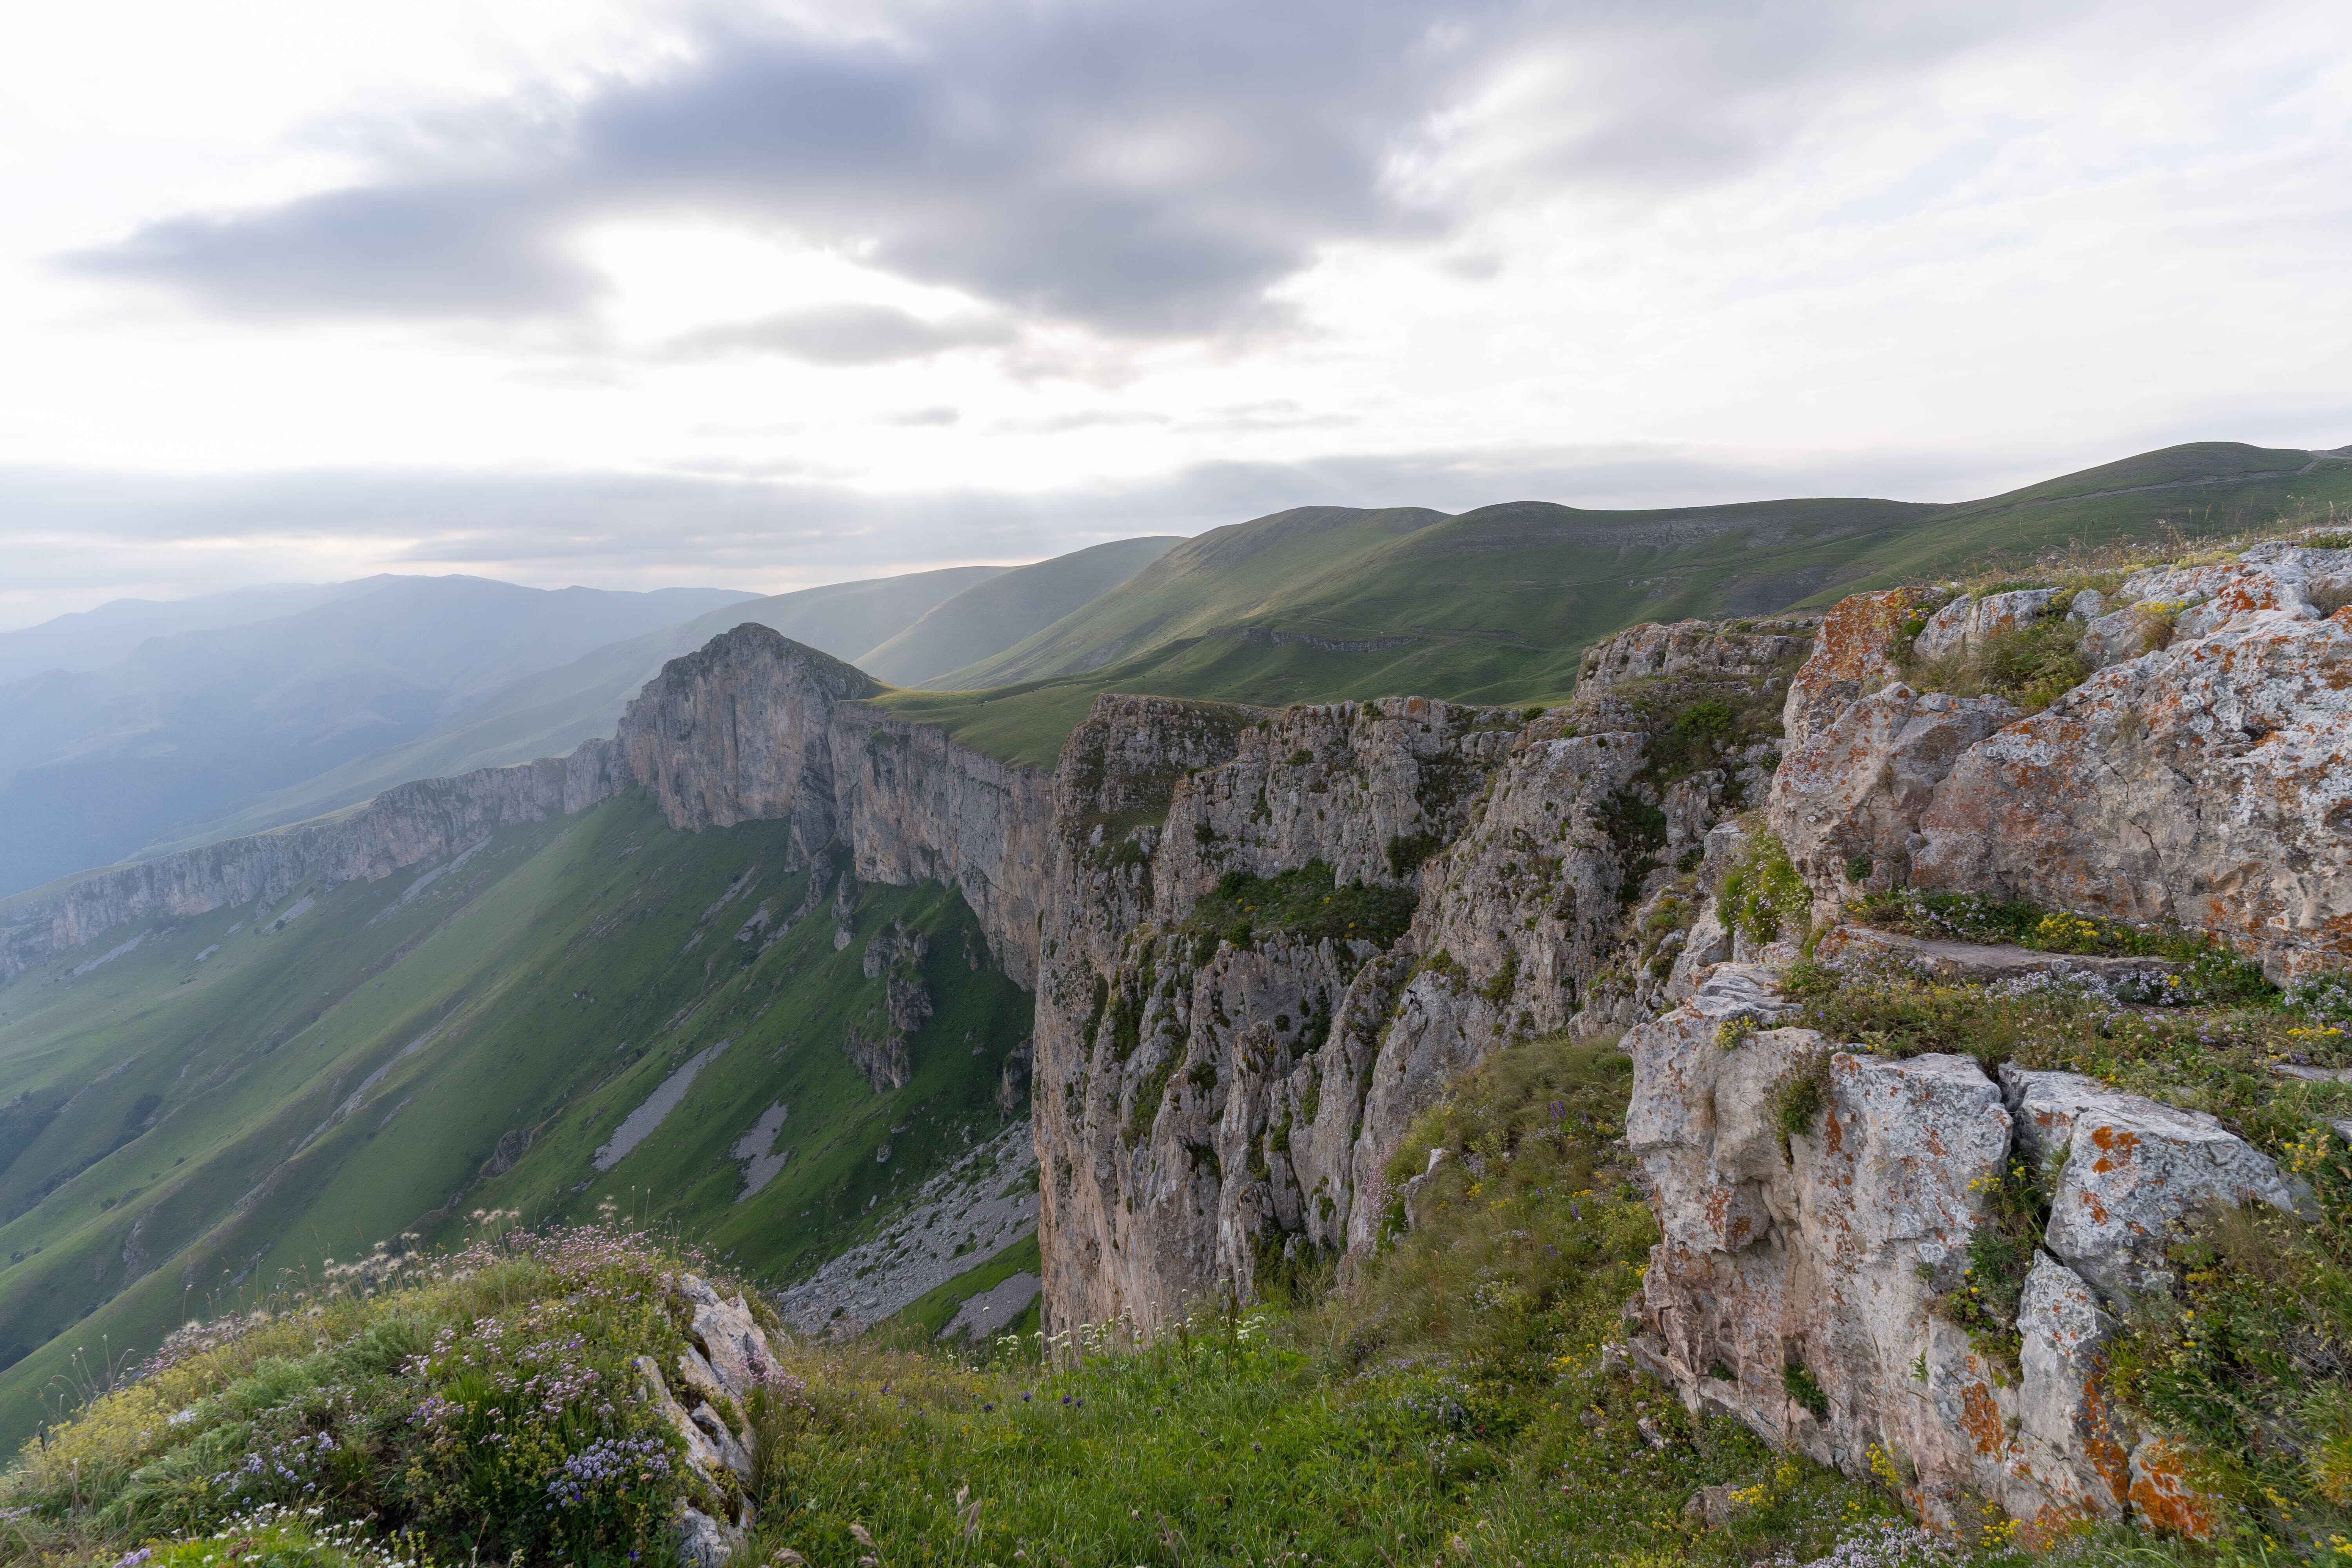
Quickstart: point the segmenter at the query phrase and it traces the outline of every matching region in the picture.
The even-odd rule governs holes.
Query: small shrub
[[[1992,1175],[1977,1178],[1970,1190],[1984,1202],[1984,1212],[1971,1231],[1961,1279],[1936,1298],[1936,1310],[1968,1331],[1973,1347],[2004,1371],[2012,1385],[2022,1377],[2018,1315],[2023,1289],[2050,1217],[2051,1184],[2048,1176],[2023,1159],[2012,1158]]]
[[[1812,1125],[1828,1106],[1830,1052],[1818,1050],[1801,1059],[1775,1086],[1769,1105],[1784,1158],[1789,1155],[1791,1136],[1811,1134]]]
[[[1199,901],[1181,929],[1189,934],[1223,936],[1239,947],[1249,947],[1260,934],[1279,933],[1310,942],[1327,940],[1366,940],[1384,948],[1393,944],[1409,925],[1419,897],[1413,889],[1354,882],[1337,886],[1330,866],[1318,858],[1298,868],[1264,879],[1238,870],[1226,873],[1212,891]]]
[[[1789,1396],[1818,1419],[1826,1419],[1830,1413],[1830,1403],[1826,1394],[1803,1364],[1791,1363],[1783,1368],[1783,1386]]]
[[[1786,932],[1804,933],[1810,930],[1811,894],[1777,836],[1759,830],[1751,834],[1740,857],[1727,873],[1717,893],[1723,922],[1758,944],[1772,942]]]

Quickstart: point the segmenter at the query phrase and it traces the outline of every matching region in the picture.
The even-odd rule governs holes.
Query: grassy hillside
[[[881,680],[920,687],[942,673],[993,655],[1022,641],[1131,577],[1183,541],[1174,536],[1156,536],[1112,542],[1008,571],[977,584],[938,605],[906,629],[858,655],[844,655]]]
[[[1003,1124],[993,1100],[1005,1057],[1028,1031],[1028,999],[987,963],[985,943],[958,895],[938,888],[866,889],[838,950],[831,900],[763,950],[733,935],[762,906],[773,921],[800,908],[811,871],[785,872],[785,822],[678,835],[634,795],[565,820],[500,834],[457,860],[368,883],[303,890],[280,909],[225,910],[141,934],[137,947],[90,966],[134,935],[121,931],[0,989],[0,1436],[27,1433],[81,1346],[89,1359],[151,1348],[168,1327],[408,1230],[445,1237],[476,1207],[518,1208],[530,1217],[593,1215],[602,1205],[707,1238],[752,1278],[781,1282],[854,1242],[950,1157]],[[886,982],[862,972],[867,941],[897,921],[930,939],[920,975],[938,1010],[910,1039],[911,1082],[877,1094],[843,1052],[852,1025],[873,1030]],[[600,1171],[595,1153],[666,1079],[693,1059],[702,1063],[673,1110],[626,1155]],[[772,1152],[793,1152],[763,1188],[745,1197],[739,1142],[778,1104],[786,1110]]]
[[[1146,647],[1224,625],[1264,620],[1292,595],[1333,572],[1342,573],[1364,552],[1443,517],[1424,509],[1363,510],[1334,507],[1305,507],[1211,531],[1178,545],[1110,593],[992,658],[940,674],[933,684],[943,689],[991,687],[1099,668]]]
[[[1511,705],[1559,700],[1570,691],[1582,648],[1633,623],[1824,606],[1851,591],[1938,577],[2003,557],[2028,560],[2054,548],[2165,533],[2221,534],[2288,516],[2352,508],[2352,456],[2204,442],[2148,453],[1982,500],[1937,505],[1861,499],[1801,500],[1649,511],[1592,511],[1539,502],[1503,503],[1450,517],[1419,510],[1299,509],[1204,534],[1174,549],[1123,584],[1003,654],[937,679],[937,693],[892,693],[884,703],[949,728],[971,744],[1025,761],[1048,762],[1097,691],[1115,690],[1266,703],[1414,693]]]

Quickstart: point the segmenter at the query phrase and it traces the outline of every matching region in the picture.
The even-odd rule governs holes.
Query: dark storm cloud
[[[600,218],[694,215],[845,247],[898,276],[960,288],[1014,316],[1078,322],[1119,337],[1192,336],[1281,319],[1266,293],[1334,240],[1443,236],[1480,203],[1562,181],[1667,188],[1738,174],[1777,153],[1845,84],[1919,68],[2020,24],[2016,0],[1913,13],[1878,0],[1771,6],[1730,0],[1664,8],[1598,0],[1552,5],[1474,0],[1442,5],[1368,0],[1097,5],[1047,2],[1032,5],[903,6],[880,12],[883,32],[858,41],[742,17],[705,22],[692,62],[658,78],[614,78],[560,115],[523,118],[503,105],[436,120],[425,137],[385,127],[382,166],[364,183],[256,212],[164,218],[68,262],[83,272],[162,283],[224,313],[505,317],[577,312],[598,286],[566,248],[580,226]],[[1445,111],[1462,107],[1508,68],[1539,56],[1573,66],[1574,91],[1541,104],[1524,154],[1484,193],[1425,178]],[[773,345],[807,353],[806,322]]]

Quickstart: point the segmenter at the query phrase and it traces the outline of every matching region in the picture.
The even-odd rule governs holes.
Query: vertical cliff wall
[[[1066,747],[1057,774],[1038,988],[1036,1096],[1047,1312],[1057,1324],[1128,1314],[1157,1323],[1196,1297],[1255,1289],[1265,1270],[1370,1244],[1389,1215],[1388,1164],[1411,1120],[1496,1044],[1569,1028],[1597,997],[1593,979],[1620,944],[1634,907],[1693,863],[1707,829],[1764,777],[1755,765],[1770,741],[1739,733],[1739,704],[1778,710],[1779,684],[1805,646],[1794,628],[1744,635],[1696,625],[1641,628],[1596,650],[1577,705],[1542,714],[1402,699],[1258,711],[1106,696]]]
[[[183,918],[233,905],[273,903],[306,885],[379,878],[401,868],[444,857],[499,828],[582,809],[614,794],[627,782],[625,761],[610,742],[586,743],[569,756],[399,785],[351,810],[253,837],[98,871],[0,902],[0,978],[14,976],[112,931],[138,923]]]

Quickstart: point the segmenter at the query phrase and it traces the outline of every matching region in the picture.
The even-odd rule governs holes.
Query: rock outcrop
[[[1980,1527],[1987,1502],[2043,1537],[2083,1521],[2127,1515],[2178,1529],[2196,1504],[2162,1439],[2136,1434],[2107,1392],[2105,1351],[2121,1303],[2149,1286],[2178,1226],[2208,1207],[2252,1201],[2293,1206],[2272,1163],[2207,1115],[2182,1112],[2069,1074],[2004,1070],[1997,1083],[1970,1058],[1933,1055],[1886,1060],[1801,1029],[1769,1027],[1780,1014],[1769,971],[1719,966],[1687,1003],[1627,1036],[1636,1076],[1626,1139],[1642,1163],[1664,1234],[1645,1274],[1634,1359],[1672,1384],[1691,1409],[1733,1415],[1771,1440],[1854,1473],[1893,1475],[1921,1516],[1958,1533]],[[2044,1163],[2057,1173],[2052,1216],[2021,1293],[2016,1367],[2000,1365],[1939,1308],[1940,1296],[1961,1287],[1971,1233],[1987,1220],[1985,1194],[2014,1160]],[[1791,1081],[1815,1080],[1817,1107],[1793,1132],[1778,1114]]]
[[[2030,717],[1998,697],[1959,697],[1915,689],[1928,634],[1941,625],[1956,656],[1992,633],[2055,609],[2056,595],[2041,589],[1946,605],[1906,652],[1902,630],[1916,598],[1907,589],[1853,596],[1833,609],[1786,700],[1789,751],[1770,789],[1769,819],[1827,918],[1853,892],[1903,883],[2214,933],[2284,981],[2352,962],[2352,609],[2320,616],[2314,594],[2329,602],[2352,588],[2352,552],[2284,543],[2260,546],[2231,562],[2137,573],[2076,628],[2091,677]]]
[[[2352,611],[2323,620],[2264,606],[2240,613],[2208,633],[2103,669],[2041,713],[2009,725],[1962,753],[1920,817],[1915,879],[1923,886],[1988,893],[2138,922],[2171,922],[2216,933],[2284,979],[2352,962]]]
[[[788,1398],[797,1392],[797,1383],[781,1371],[753,1307],[740,1295],[727,1300],[699,1276],[688,1271],[677,1276],[671,1289],[673,1305],[686,1322],[689,1344],[668,1371],[649,1355],[635,1359],[642,1393],[679,1437],[689,1480],[688,1496],[671,1529],[671,1544],[680,1561],[698,1568],[719,1568],[740,1550],[757,1520],[750,1494],[755,1473],[751,1409],[755,1393]]]

